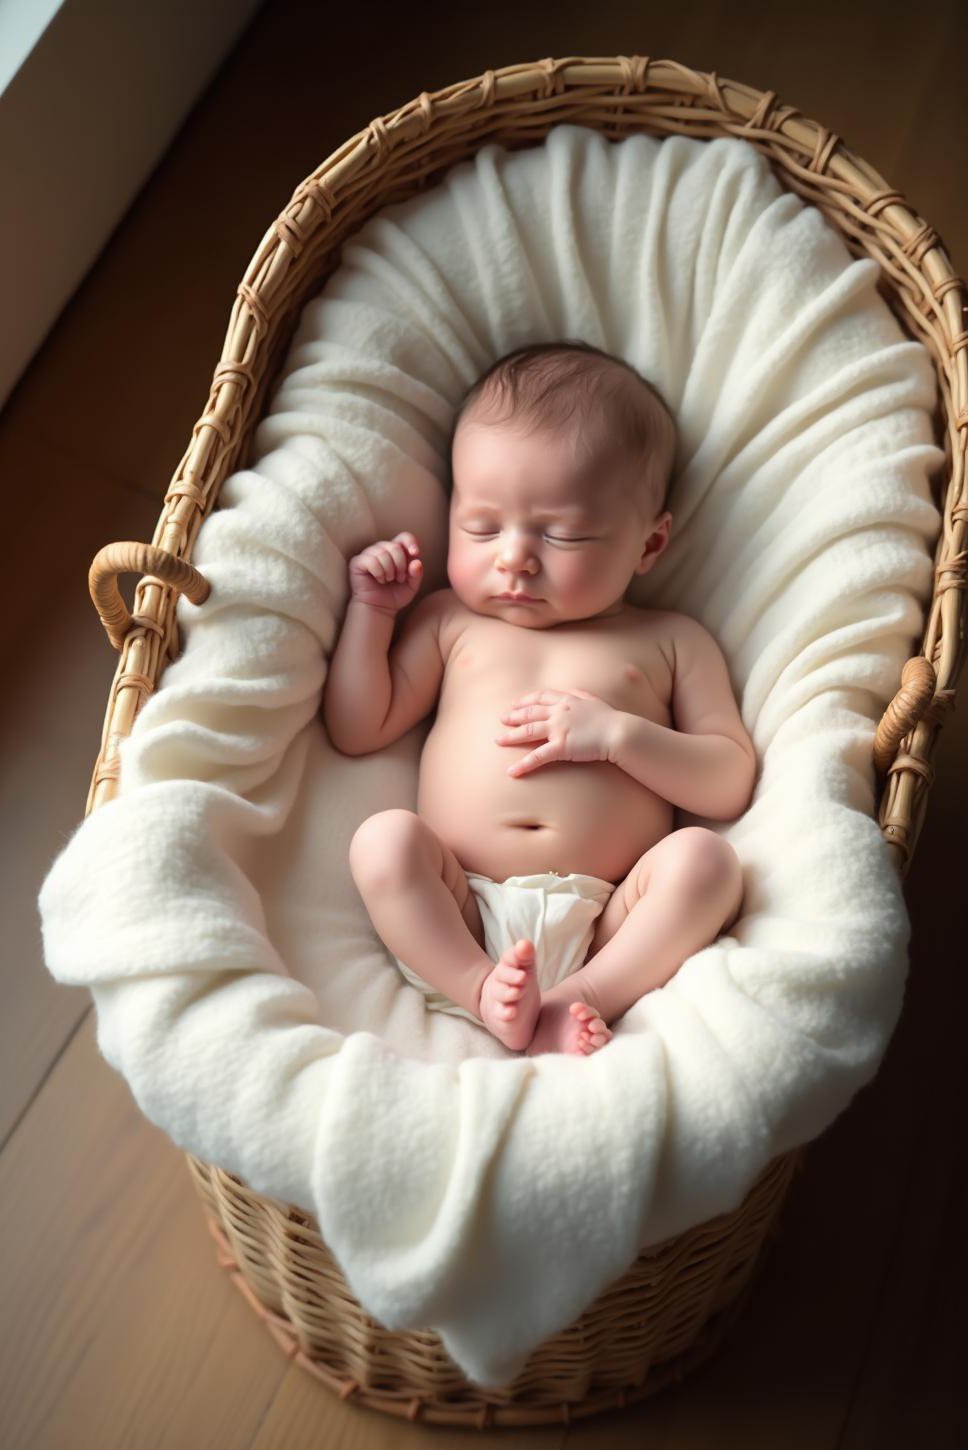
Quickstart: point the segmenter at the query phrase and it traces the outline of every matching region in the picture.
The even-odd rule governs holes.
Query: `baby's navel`
[[[629,681],[635,681],[640,678],[641,671],[633,664],[627,663],[624,670],[625,676]]]

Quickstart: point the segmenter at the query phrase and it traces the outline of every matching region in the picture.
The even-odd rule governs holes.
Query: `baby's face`
[[[644,520],[617,481],[606,476],[581,484],[576,479],[569,439],[541,432],[526,436],[512,424],[478,423],[469,418],[461,422],[454,440],[452,461],[453,483],[449,526],[448,580],[457,595],[468,608],[532,629],[621,612],[625,592],[634,574],[648,572],[668,541],[671,513]],[[520,603],[499,598],[505,592],[527,595]]]

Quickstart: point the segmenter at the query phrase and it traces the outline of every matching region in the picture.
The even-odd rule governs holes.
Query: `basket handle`
[[[132,616],[123,602],[117,583],[117,575],[122,572],[133,572],[152,576],[184,593],[193,603],[200,604],[209,596],[211,585],[190,563],[162,549],[136,541],[123,541],[109,544],[100,550],[91,563],[88,580],[91,597],[113,647],[120,652],[129,629],[140,626],[157,629],[156,622],[141,616]]]
[[[873,747],[874,767],[880,772],[886,771],[899,743],[914,727],[925,713],[936,689],[936,675],[933,666],[924,656],[916,656],[906,662],[901,673],[901,687],[888,706],[877,727]]]

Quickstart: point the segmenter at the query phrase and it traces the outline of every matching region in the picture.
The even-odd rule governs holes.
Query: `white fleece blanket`
[[[876,264],[854,260],[817,211],[782,189],[760,154],[740,141],[634,137],[617,144],[584,127],[559,126],[542,146],[514,153],[489,144],[427,194],[387,209],[346,244],[340,269],[306,309],[247,469],[230,476],[198,539],[194,559],[213,587],[204,605],[178,604],[184,647],[123,745],[119,796],[82,823],[52,866],[39,898],[49,971],[94,993],[101,1053],[126,1079],[141,1109],[182,1148],[235,1172],[258,1191],[313,1211],[357,1298],[388,1328],[434,1328],[467,1376],[485,1386],[509,1383],[534,1347],[572,1322],[645,1248],[737,1205],[772,1156],[818,1136],[875,1074],[902,1007],[909,927],[902,895],[873,813],[872,733],[920,634],[939,522],[928,479],[943,459],[930,434],[935,381],[924,349],[906,339],[876,291]],[[747,896],[737,924],[626,1013],[607,1048],[590,1057],[511,1055],[474,1023],[426,1010],[377,937],[347,868],[348,841],[366,815],[393,806],[415,807],[418,758],[429,720],[381,754],[347,759],[328,745],[317,707],[347,598],[346,560],[368,543],[408,527],[422,540],[427,590],[444,586],[449,461],[444,448],[456,400],[492,359],[523,342],[568,336],[619,352],[660,386],[682,432],[671,544],[653,572],[632,581],[628,599],[693,614],[720,640],[762,769],[749,811],[720,830],[742,859]]]

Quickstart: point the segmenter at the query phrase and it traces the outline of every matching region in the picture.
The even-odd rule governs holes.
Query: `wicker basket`
[[[419,193],[487,142],[517,148],[539,144],[556,123],[589,125],[615,141],[634,133],[743,137],[768,157],[780,183],[817,206],[842,235],[851,253],[878,261],[882,293],[908,335],[926,344],[940,385],[936,435],[945,444],[946,468],[937,499],[945,517],[937,548],[934,589],[919,655],[904,666],[898,692],[878,726],[873,750],[880,781],[879,822],[902,878],[918,838],[933,773],[930,758],[961,667],[966,583],[965,453],[968,436],[968,341],[965,285],[954,273],[937,235],[869,165],[846,150],[838,136],[766,93],[670,62],[621,56],[553,59],[503,68],[420,97],[355,134],[304,181],[269,229],[240,284],[206,406],[167,491],[152,544],[119,543],[101,550],[91,566],[91,595],[119,655],[86,812],[116,793],[119,743],[179,646],[173,606],[178,589],[200,603],[209,586],[188,561],[195,537],[227,474],[247,465],[252,435],[304,305],[339,264],[342,243],[379,209]],[[512,1385],[492,1391],[468,1383],[432,1332],[389,1332],[362,1312],[307,1214],[254,1193],[238,1178],[188,1156],[220,1260],[286,1352],[344,1397],[406,1418],[462,1425],[523,1425],[564,1421],[635,1401],[677,1379],[712,1350],[746,1298],[794,1172],[801,1165],[803,1149],[774,1159],[738,1209],[649,1250],[569,1328],[536,1349]],[[132,616],[120,597],[117,574],[141,572]]]

